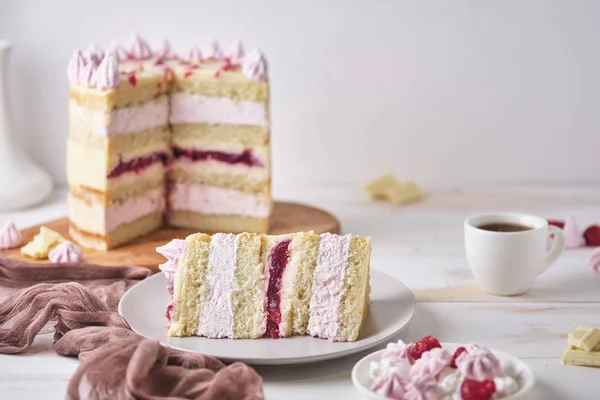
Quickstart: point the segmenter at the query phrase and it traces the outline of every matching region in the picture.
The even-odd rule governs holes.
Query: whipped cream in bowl
[[[434,338],[429,336],[416,343],[405,343],[401,341],[389,344],[387,348],[370,354],[357,362],[352,371],[352,382],[366,399],[382,400],[391,399],[410,400],[414,399],[435,400],[494,400],[498,399],[515,400],[532,399],[535,381],[532,371],[523,361],[511,355],[475,344],[440,343]]]

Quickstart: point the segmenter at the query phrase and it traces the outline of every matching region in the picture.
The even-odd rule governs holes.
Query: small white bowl
[[[517,380],[520,388],[519,391],[508,397],[502,398],[502,400],[532,400],[534,394],[535,378],[530,368],[522,361],[518,358],[503,352],[490,349],[500,362],[510,362],[514,367],[517,372]],[[366,356],[357,362],[353,368],[351,376],[353,384],[365,398],[375,400],[388,400],[388,398],[377,394],[371,391],[370,363],[374,361],[379,361],[385,350],[380,350]],[[441,343],[442,347],[452,353],[459,347],[466,346],[465,344],[451,343]]]

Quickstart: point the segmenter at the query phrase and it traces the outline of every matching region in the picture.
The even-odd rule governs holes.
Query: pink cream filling
[[[282,280],[283,274],[287,266],[289,258],[289,246],[292,240],[290,239],[279,242],[272,249],[269,259],[268,272],[268,283],[266,296],[267,308],[267,316],[266,335],[274,339],[278,338],[280,334],[279,326],[282,318],[280,306],[282,290]]]
[[[172,186],[169,202],[170,210],[176,210],[191,211],[206,215],[240,215],[259,218],[266,217],[270,214],[270,204],[266,198],[232,189],[222,188],[213,186],[177,183]]]
[[[171,107],[170,124],[176,124],[195,123],[218,124],[229,124],[263,126],[267,124],[267,116],[265,103],[247,100],[243,100],[235,101],[227,97],[212,97],[186,93],[174,93],[171,97]]]
[[[161,126],[167,126],[169,119],[169,104],[167,98],[161,98],[138,106],[116,109],[110,112],[110,119],[107,126],[106,114],[101,112],[89,112],[82,107],[76,104],[71,105],[71,112],[78,114],[81,119],[86,121],[92,134],[97,135],[109,136],[133,133]]]
[[[160,187],[147,192],[143,195],[131,198],[120,204],[116,204],[109,207],[106,212],[106,228],[107,232],[111,232],[121,225],[135,220],[156,211],[162,211],[164,200],[164,188]]]
[[[313,278],[313,292],[310,303],[310,315],[308,329],[311,335],[336,341],[341,340],[339,336],[340,323],[339,318],[339,311],[341,303],[341,293],[344,284],[345,272],[347,265],[349,246],[353,235],[340,236],[324,232],[321,237],[317,262]]]
[[[217,233],[211,237],[208,263],[209,267],[205,280],[209,288],[209,294],[201,306],[198,327],[198,335],[213,338],[233,337],[233,312],[231,302],[231,293],[235,291],[234,272],[236,265],[237,243],[237,236],[233,234]]]
[[[170,303],[167,307],[165,316],[170,323],[172,321],[171,314],[174,308],[173,298],[174,290],[175,273],[176,273],[178,266],[178,259],[186,251],[186,244],[185,240],[175,239],[165,245],[157,248],[156,251],[168,260],[164,263],[159,265],[159,269],[165,274],[168,284],[167,288],[170,295]]]

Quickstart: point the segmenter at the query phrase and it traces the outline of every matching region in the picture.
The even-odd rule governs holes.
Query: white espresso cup
[[[507,296],[523,294],[528,291],[531,287],[535,278],[551,266],[565,249],[565,236],[561,229],[549,225],[545,219],[532,215],[513,213],[489,213],[470,217],[465,220],[464,227],[466,257],[471,270],[476,280],[487,293]],[[518,225],[529,229],[507,232],[482,229],[489,224],[503,224]],[[547,250],[549,237],[553,235],[552,246]]]

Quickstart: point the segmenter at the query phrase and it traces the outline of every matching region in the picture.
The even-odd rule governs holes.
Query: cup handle
[[[555,226],[550,225],[548,231],[548,238],[552,235],[554,235],[552,246],[547,252],[544,259],[544,263],[541,270],[539,271],[538,275],[545,271],[555,262],[565,249],[565,236],[563,230]]]

